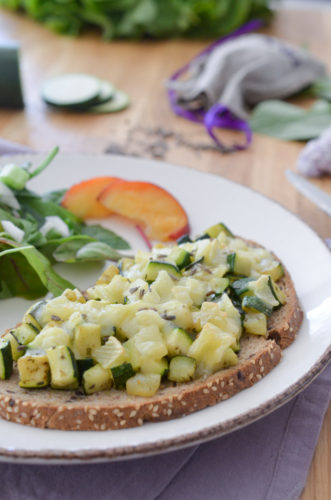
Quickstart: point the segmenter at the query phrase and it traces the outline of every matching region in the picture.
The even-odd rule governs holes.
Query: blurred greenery
[[[15,10],[25,11],[29,16],[57,32],[77,37],[85,28],[94,27],[99,29],[105,39],[124,38],[131,39],[184,37],[209,39],[225,35],[237,28],[250,19],[257,18],[268,20],[272,14],[270,6],[272,0],[0,0],[0,6]]]

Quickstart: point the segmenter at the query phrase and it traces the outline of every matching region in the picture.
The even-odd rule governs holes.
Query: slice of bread
[[[244,335],[241,340],[241,346],[238,357],[239,361],[236,366],[221,370],[208,377],[177,385],[168,382],[151,398],[132,397],[124,391],[112,390],[86,396],[79,391],[64,391],[45,389],[28,390],[18,387],[18,375],[16,369],[11,379],[0,382],[0,416],[9,421],[41,428],[64,430],[99,430],[129,428],[141,425],[145,422],[158,422],[184,416],[227,399],[240,391],[253,385],[266,375],[280,362],[283,349],[292,343],[299,329],[303,316],[290,274],[285,269],[285,274],[278,284],[285,291],[287,298],[286,304],[274,312],[268,323],[268,338],[252,335]]]

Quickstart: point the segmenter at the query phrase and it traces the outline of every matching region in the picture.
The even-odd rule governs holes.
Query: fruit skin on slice
[[[175,240],[182,235],[189,232],[189,224],[187,214],[179,202],[168,192],[164,189],[152,183],[141,181],[129,181],[119,180],[108,185],[99,196],[98,201],[109,211],[134,220],[145,229],[148,237],[153,240],[164,241]]]
[[[62,206],[73,213],[81,219],[96,218],[104,218],[110,215],[111,212],[102,204],[98,201],[98,197],[100,194],[106,187],[119,180],[117,177],[103,176],[105,177],[97,177],[87,180],[86,180],[74,185],[66,192],[62,201]]]

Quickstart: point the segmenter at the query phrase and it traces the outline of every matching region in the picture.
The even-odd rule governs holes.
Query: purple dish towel
[[[209,442],[182,450],[134,460],[88,465],[49,466],[10,464],[0,463],[1,488],[0,493],[1,500],[88,500],[92,499],[103,500],[115,499],[120,500],[206,500],[293,500],[298,499],[304,487],[325,414],[331,398],[331,365],[329,365],[308,388],[288,403],[264,418],[240,430]],[[28,150],[23,147],[0,140],[0,154],[20,153]]]

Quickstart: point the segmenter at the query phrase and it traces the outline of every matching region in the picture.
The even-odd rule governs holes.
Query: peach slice
[[[103,190],[109,185],[118,180],[116,177],[105,176],[103,177],[96,177],[79,183],[74,185],[66,192],[62,201],[62,206],[70,211],[82,219],[93,218],[104,218],[110,215],[110,211],[98,201],[98,197]]]
[[[112,183],[103,190],[98,199],[101,204],[108,210],[113,213],[126,217],[135,221],[145,229],[148,237],[153,240],[164,241],[174,240],[184,234],[189,233],[189,224],[187,215],[180,203],[168,192],[162,188],[152,183],[140,181],[129,181],[119,180]]]

